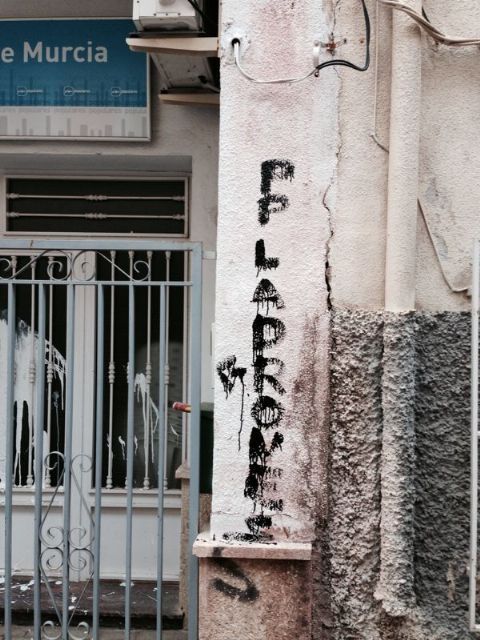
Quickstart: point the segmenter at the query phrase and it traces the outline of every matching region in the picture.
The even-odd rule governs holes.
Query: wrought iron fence
[[[102,558],[108,550],[124,579],[124,636],[129,639],[132,627],[132,581],[138,577],[134,558],[140,547],[155,575],[156,638],[162,639],[162,584],[164,573],[165,497],[175,490],[174,468],[188,455],[191,474],[189,516],[190,551],[198,529],[198,506],[200,385],[201,247],[195,243],[150,241],[0,241],[0,491],[3,495],[4,527],[4,624],[6,637],[11,638],[13,579],[18,572],[32,575],[34,639],[101,638],[101,612]],[[197,562],[190,552],[189,577],[189,640],[197,638]],[[136,507],[138,500],[150,500],[152,519],[139,522],[155,541],[134,540],[138,517]],[[172,400],[186,400],[192,405],[192,414],[179,417],[170,408]],[[116,495],[116,519],[110,519],[104,506],[110,495]],[[44,598],[48,599],[53,616],[45,616]],[[109,539],[121,522],[123,534]],[[72,584],[80,583],[73,597]],[[117,544],[117,555],[108,549]],[[91,607],[84,603],[90,593]],[[19,559],[18,540],[22,545]]]

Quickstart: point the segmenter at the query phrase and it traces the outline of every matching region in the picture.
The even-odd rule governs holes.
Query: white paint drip
[[[122,450],[122,454],[123,460],[126,460],[126,452],[125,454],[126,448],[126,444],[124,440],[120,434],[118,437],[118,440],[121,446]]]
[[[146,448],[150,437],[156,432],[159,421],[159,410],[148,392],[147,385],[147,380],[144,373],[138,373],[135,378],[135,389],[137,398],[137,402],[142,402],[142,411],[143,427],[145,448]],[[152,445],[151,450],[151,456],[152,464],[154,461],[154,449]]]
[[[14,464],[14,474],[22,474],[20,451],[21,453],[23,431],[22,426],[26,411],[27,413],[29,431],[34,433],[32,424],[34,408],[32,404],[33,396],[30,374],[32,334],[31,329],[24,321],[19,321],[17,325],[15,352],[15,377],[14,400],[16,407],[16,418],[15,422],[16,434]],[[0,488],[4,483],[5,472],[6,432],[6,402],[7,372],[6,368],[8,341],[8,331],[7,322],[4,318],[0,318],[0,392],[1,396],[0,411]],[[63,406],[63,391],[65,383],[66,369],[65,359],[56,348],[52,347],[53,372],[55,378],[59,381],[62,391],[62,408]],[[50,344],[46,341],[45,363],[48,363]],[[35,337],[35,353],[37,346],[38,337]],[[33,442],[27,445],[33,447]],[[44,431],[44,442],[46,436]]]

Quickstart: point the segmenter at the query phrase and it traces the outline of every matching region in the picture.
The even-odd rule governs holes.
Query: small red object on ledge
[[[172,407],[173,410],[186,413],[191,413],[191,405],[186,403],[178,402],[173,402]]]

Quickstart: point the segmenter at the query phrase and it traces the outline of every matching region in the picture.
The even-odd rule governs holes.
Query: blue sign
[[[128,34],[135,30],[133,21],[124,19],[99,19],[61,20],[0,20],[0,137],[109,137],[146,139],[149,135],[149,95],[148,66],[145,55],[131,52],[125,41]],[[95,109],[95,121],[87,119],[86,110]],[[48,114],[44,111],[35,115],[35,109],[52,109]],[[55,114],[60,116],[59,126],[54,120]]]

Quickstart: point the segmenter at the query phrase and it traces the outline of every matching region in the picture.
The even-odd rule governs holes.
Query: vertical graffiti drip
[[[244,417],[245,391],[245,384],[244,379],[247,372],[247,368],[236,367],[236,356],[230,356],[217,365],[217,372],[223,387],[227,400],[234,389],[237,380],[239,380],[242,388],[241,395],[240,427],[238,433],[238,449],[241,450],[241,436],[243,431]]]

